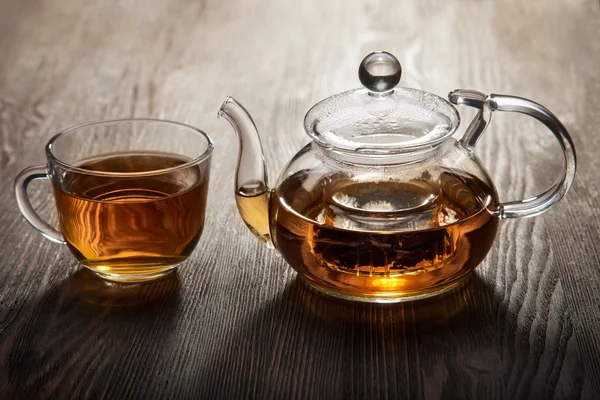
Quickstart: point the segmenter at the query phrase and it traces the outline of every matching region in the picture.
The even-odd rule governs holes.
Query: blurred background
[[[318,100],[338,92],[360,86],[356,68],[364,56],[374,50],[387,50],[396,55],[404,67],[401,85],[422,89],[442,96],[457,88],[518,95],[536,100],[554,111],[576,135],[578,124],[591,116],[585,112],[598,86],[590,87],[596,64],[587,62],[589,55],[598,53],[598,42],[593,40],[598,25],[589,24],[588,14],[600,12],[595,0],[538,0],[362,1],[262,1],[130,0],[104,1],[4,0],[0,6],[0,95],[4,149],[14,150],[0,152],[0,166],[5,168],[19,161],[39,160],[44,141],[59,130],[78,123],[101,119],[131,117],[156,117],[188,122],[212,134],[217,146],[215,161],[228,178],[234,161],[223,149],[236,145],[228,126],[214,117],[225,95],[232,94],[250,110],[263,136],[272,178],[307,139],[302,129],[303,114]],[[553,139],[526,117],[495,115],[496,120],[479,146],[479,153],[492,171],[501,193],[511,174],[524,174],[528,178],[514,196],[537,193],[537,180],[541,189],[553,180],[552,174],[535,174],[535,168],[553,168],[559,155]],[[461,110],[466,127],[470,110]]]

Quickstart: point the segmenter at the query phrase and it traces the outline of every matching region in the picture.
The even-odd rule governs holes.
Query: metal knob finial
[[[385,93],[393,90],[399,82],[401,77],[402,71],[401,65],[397,58],[388,52],[379,51],[381,52],[374,52],[366,56],[361,63],[359,69],[359,78],[363,86],[371,92],[378,93]]]

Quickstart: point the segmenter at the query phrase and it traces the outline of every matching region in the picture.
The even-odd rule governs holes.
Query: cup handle
[[[453,104],[474,107],[479,109],[477,115],[471,123],[460,141],[465,148],[470,149],[475,146],[478,140],[489,124],[493,111],[504,111],[521,113],[531,116],[544,124],[554,135],[563,150],[564,161],[560,176],[549,189],[538,195],[528,199],[507,202],[499,205],[496,210],[496,215],[499,219],[510,218],[532,217],[545,212],[557,203],[567,192],[574,180],[576,169],[576,154],[572,140],[566,129],[556,116],[546,108],[539,104],[530,100],[519,97],[493,94],[487,95],[473,90],[455,90],[449,94],[449,99]]]
[[[25,169],[19,173],[15,179],[14,186],[15,195],[18,207],[20,211],[29,224],[33,226],[41,235],[54,242],[64,244],[66,243],[61,233],[46,222],[36,213],[30,202],[27,191],[28,184],[32,181],[38,179],[49,179],[46,166],[33,166]]]

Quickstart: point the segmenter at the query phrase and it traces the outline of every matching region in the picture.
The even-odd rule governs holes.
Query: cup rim
[[[191,167],[202,162],[210,156],[214,149],[214,143],[208,134],[201,130],[191,125],[179,122],[164,119],[144,118],[124,118],[122,119],[113,119],[96,121],[79,124],[65,129],[54,135],[47,143],[45,147],[46,154],[50,162],[57,164],[72,171],[88,175],[123,177],[138,177],[159,175]],[[96,125],[99,126],[107,124],[122,123],[127,122],[143,122],[162,123],[170,125],[176,125],[193,130],[205,138],[207,142],[207,149],[199,156],[183,164],[172,167],[147,171],[137,172],[124,172],[94,171],[78,167],[61,160],[53,153],[52,148],[55,141],[63,135],[83,128]]]

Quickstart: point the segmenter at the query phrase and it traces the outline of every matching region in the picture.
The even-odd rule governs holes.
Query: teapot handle
[[[500,204],[496,210],[496,215],[499,219],[529,217],[545,212],[558,202],[567,192],[574,180],[576,169],[576,154],[572,140],[564,126],[552,112],[538,103],[519,97],[493,94],[487,95],[473,90],[455,90],[449,94],[449,100],[456,105],[464,105],[479,108],[477,115],[469,126],[460,142],[468,149],[474,147],[480,137],[490,123],[492,111],[506,111],[526,114],[542,122],[555,136],[563,151],[564,160],[561,175],[550,188],[538,195],[528,199],[508,202]]]

